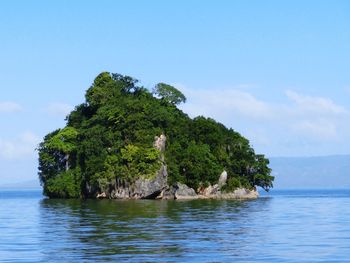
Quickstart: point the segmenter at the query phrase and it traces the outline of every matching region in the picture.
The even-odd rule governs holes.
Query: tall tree
[[[161,98],[174,105],[177,105],[181,103],[185,103],[186,102],[186,98],[179,90],[172,86],[164,83],[160,83],[156,85],[153,91],[153,93]]]

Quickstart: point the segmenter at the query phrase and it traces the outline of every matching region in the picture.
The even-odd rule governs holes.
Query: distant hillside
[[[275,180],[274,184],[275,188],[350,188],[350,155],[335,155],[333,156],[311,157],[280,157],[270,158],[270,166],[272,169],[272,173],[275,177]]]

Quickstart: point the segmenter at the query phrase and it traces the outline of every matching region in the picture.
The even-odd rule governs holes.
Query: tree
[[[263,156],[265,155],[258,155],[260,154],[256,155],[256,161],[254,165],[252,170],[254,171],[253,175],[251,177],[251,184],[254,185],[262,187],[265,191],[269,191],[269,189],[273,187],[273,183],[274,177],[270,175],[271,171],[272,170],[268,167],[269,161],[268,159]]]
[[[186,102],[186,98],[179,90],[172,86],[167,84],[161,83],[160,83],[156,85],[153,91],[153,93],[161,98],[174,105],[177,105],[181,103],[185,103]]]
[[[67,171],[69,168],[69,159],[70,155],[76,148],[76,140],[78,133],[75,128],[71,127],[67,127],[63,129],[58,131],[58,133],[53,136],[47,141],[45,146],[50,149],[58,151],[64,153],[65,155],[64,160],[65,158],[65,170]]]
[[[185,151],[183,160],[180,165],[181,169],[184,174],[186,179],[185,183],[196,190],[201,184],[214,184],[218,179],[218,175],[224,170],[218,162],[214,155],[211,153],[209,145],[205,144],[196,144],[193,140],[189,145]]]

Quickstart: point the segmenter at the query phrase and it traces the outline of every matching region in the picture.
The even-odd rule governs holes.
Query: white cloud
[[[270,118],[273,113],[272,110],[268,104],[258,99],[250,93],[236,89],[199,90],[192,90],[181,87],[179,89],[183,90],[188,98],[188,102],[181,107],[192,116],[203,115],[210,117],[239,115],[252,118]]]
[[[35,156],[35,150],[38,145],[40,141],[40,139],[38,136],[31,132],[25,132],[14,138],[10,139],[4,139],[0,138],[0,157],[4,159],[18,159]]]
[[[340,126],[343,126],[344,121],[349,123],[349,111],[344,107],[335,103],[334,101],[328,98],[304,95],[287,89],[286,94],[287,98],[293,103],[285,105],[286,112],[284,114],[293,133],[304,137],[314,141],[316,140],[323,141],[321,140],[335,141],[339,140],[339,134]]]
[[[52,103],[47,106],[46,111],[51,115],[67,116],[73,109],[74,107],[70,105],[63,103]]]
[[[321,97],[315,97],[299,94],[293,91],[287,89],[286,94],[289,99],[294,102],[298,111],[303,114],[307,113],[324,114],[344,114],[349,112],[344,108],[345,107],[340,106],[335,103],[330,99]]]
[[[0,113],[8,113],[17,112],[22,110],[22,108],[19,104],[12,102],[0,102]]]
[[[338,138],[337,125],[333,122],[329,120],[324,119],[321,119],[317,120],[303,120],[295,123],[291,125],[292,129],[297,133],[308,137],[313,140],[337,140]]]
[[[337,153],[337,149],[344,149],[344,142],[350,141],[350,113],[348,109],[329,98],[318,96],[312,96],[301,94],[291,90],[285,91],[285,99],[278,103],[260,99],[252,93],[257,89],[242,89],[238,86],[230,89],[226,88],[213,90],[194,89],[190,89],[180,85],[175,86],[186,95],[188,101],[180,107],[192,117],[200,115],[213,118],[236,130],[241,132],[243,136],[246,136],[259,151],[275,155],[293,154],[294,155],[312,155],[332,153]],[[324,151],[328,148],[328,152]]]

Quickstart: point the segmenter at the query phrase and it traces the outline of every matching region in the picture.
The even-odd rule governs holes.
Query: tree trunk
[[[69,169],[69,156],[68,152],[65,156],[65,170],[68,171]]]

